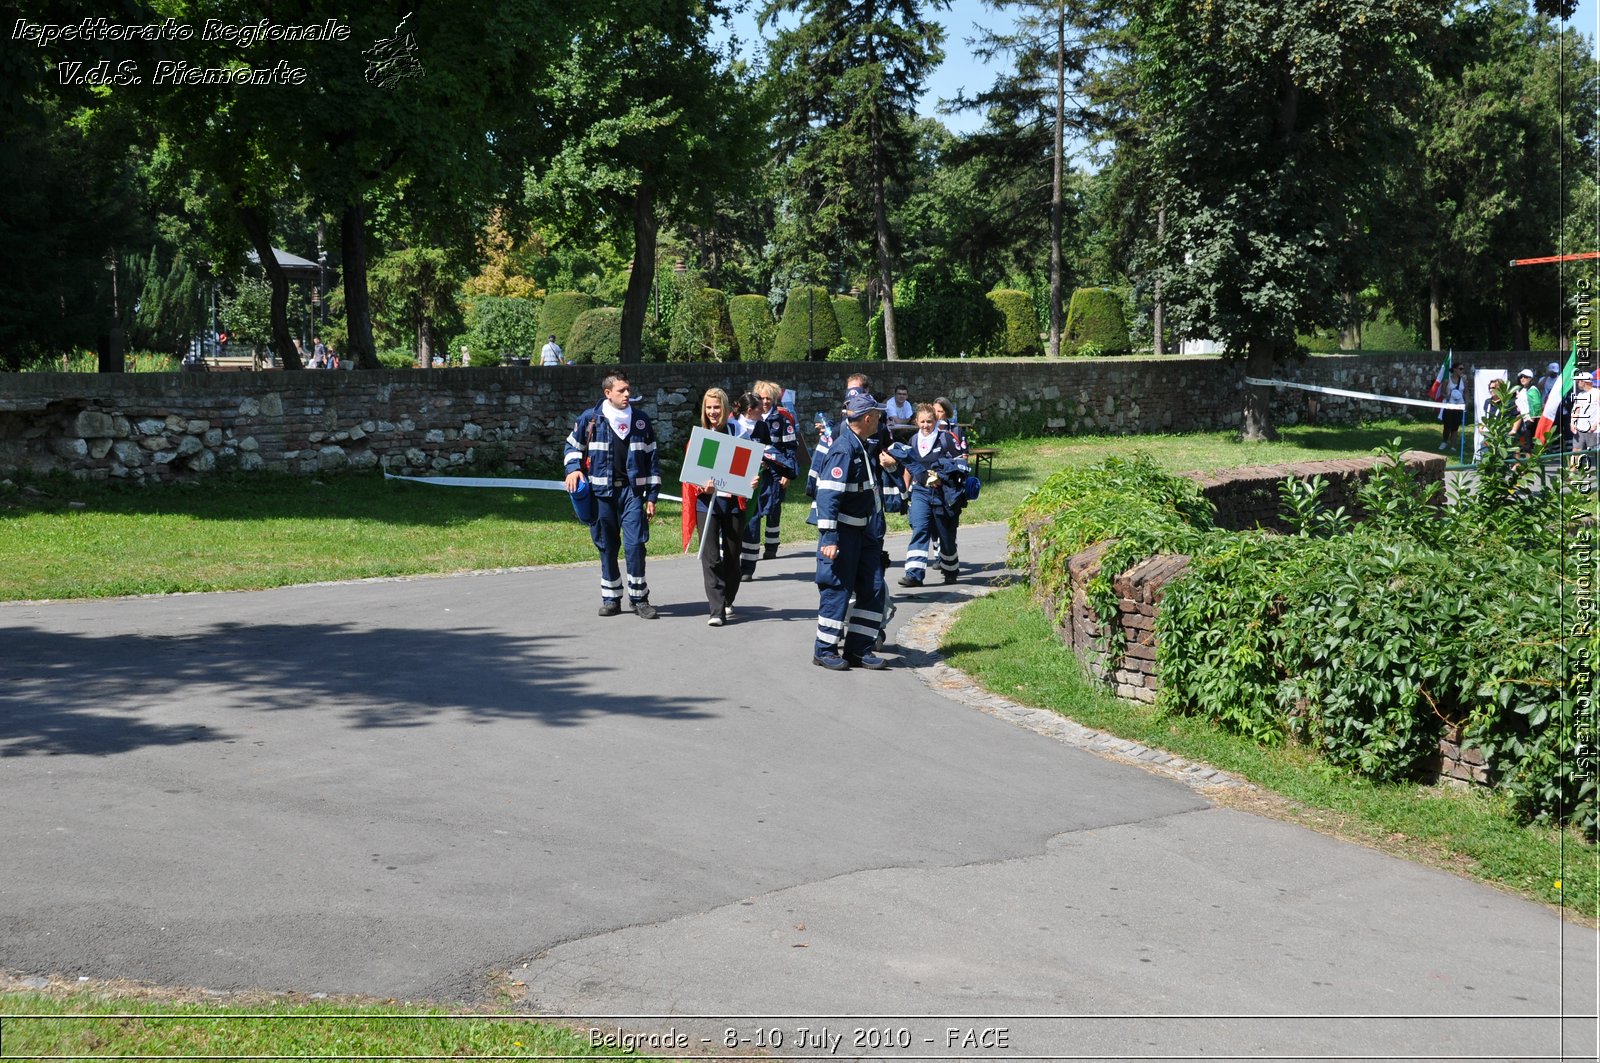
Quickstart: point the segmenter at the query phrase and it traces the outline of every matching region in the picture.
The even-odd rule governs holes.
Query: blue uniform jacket
[[[966,502],[965,481],[970,471],[964,456],[964,447],[947,431],[940,430],[936,434],[935,442],[926,456],[919,455],[914,436],[911,442],[893,444],[888,452],[910,473],[913,491],[933,496],[936,511],[958,512]],[[928,472],[938,472],[942,485],[937,490],[927,487]]]
[[[881,543],[886,533],[886,523],[881,499],[876,489],[875,462],[865,445],[847,428],[833,443],[816,466],[816,524],[819,530],[819,546],[836,545],[841,535],[855,535]]]
[[[656,502],[661,482],[655,435],[650,418],[637,405],[630,408],[632,426],[626,439],[619,439],[613,431],[608,420],[598,405],[581,413],[566,441],[565,472],[584,471],[596,496],[610,496],[628,488],[648,502]]]

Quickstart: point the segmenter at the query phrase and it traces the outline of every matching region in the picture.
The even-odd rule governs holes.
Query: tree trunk
[[[1153,318],[1154,342],[1154,355],[1159,356],[1165,355],[1164,334],[1164,311],[1162,291],[1162,283],[1159,272],[1155,284]],[[1164,241],[1165,211],[1163,207],[1158,209],[1157,226],[1157,246],[1161,247]]]
[[[359,193],[346,204],[341,217],[341,242],[343,258],[343,282],[347,329],[347,350],[344,357],[353,358],[356,369],[380,369],[372,334],[365,235],[365,203]]]
[[[1056,12],[1057,33],[1055,115],[1052,193],[1050,215],[1051,236],[1049,334],[1047,355],[1051,358],[1060,357],[1063,320],[1062,264],[1063,180],[1065,73],[1065,7],[1063,3]],[[1160,344],[1158,315],[1158,354]]]
[[[1266,386],[1246,385],[1243,418],[1242,439],[1247,442],[1269,441],[1278,438],[1272,419],[1272,390]],[[1255,378],[1270,378],[1275,362],[1275,346],[1271,340],[1258,337],[1250,337],[1247,348],[1246,375]]]
[[[891,261],[891,247],[886,204],[884,171],[881,155],[883,150],[878,112],[874,107],[870,121],[871,179],[878,265],[881,290],[886,360],[897,360],[899,356],[893,304],[893,279]]]
[[[1355,296],[1346,290],[1341,297],[1344,313],[1340,329],[1340,349],[1345,350],[1356,350],[1360,348],[1360,319]]]
[[[1440,282],[1436,273],[1430,276],[1428,318],[1430,350],[1436,352],[1443,350],[1441,322],[1441,301]]]
[[[241,205],[236,209],[242,225],[256,252],[271,285],[271,324],[272,342],[278,356],[280,367],[286,370],[297,370],[303,368],[298,357],[289,328],[287,314],[288,278],[278,262],[270,238],[270,218],[265,208]]]
[[[624,299],[621,323],[621,361],[626,364],[636,364],[642,362],[642,336],[645,316],[654,279],[659,224],[654,212],[654,190],[648,183],[642,181],[634,196],[634,224],[635,250],[632,269]]]
[[[418,333],[418,360],[424,368],[432,369],[435,345],[430,324],[426,316],[419,316]]]

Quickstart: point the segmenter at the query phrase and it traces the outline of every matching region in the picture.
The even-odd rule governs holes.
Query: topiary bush
[[[866,317],[861,302],[857,297],[848,295],[836,295],[831,298],[842,341],[864,352],[868,346]]]
[[[758,362],[772,360],[777,323],[772,314],[768,300],[763,295],[735,295],[728,300],[728,314],[738,350],[737,357],[745,362]]]
[[[1106,288],[1081,288],[1074,291],[1065,320],[1065,341],[1070,342],[1075,350],[1082,345],[1093,344],[1100,353],[1111,354],[1125,353],[1131,348],[1121,298],[1113,291]]]
[[[668,360],[677,362],[733,360],[736,354],[734,336],[728,314],[725,295],[721,290],[700,285],[688,286],[675,310],[669,331]]]
[[[986,353],[996,356],[1015,357],[1037,356],[1043,353],[1033,298],[1030,293],[1013,289],[998,289],[988,292],[987,297],[1004,319],[1001,327],[986,346]]]
[[[565,354],[575,364],[618,364],[621,360],[621,333],[622,309],[612,307],[598,307],[583,311],[572,324],[568,343],[564,345]]]
[[[952,358],[983,353],[1004,319],[986,295],[986,290],[962,269],[924,264],[913,267],[895,286],[895,318],[899,358]],[[870,341],[871,352],[879,358],[885,350],[881,310],[874,315]]]
[[[772,361],[806,361],[809,347],[815,360],[821,360],[842,338],[829,293],[823,288],[796,287],[790,290],[774,342]]]
[[[867,360],[867,353],[846,340],[829,351],[825,360],[829,362],[854,362]]]
[[[571,330],[579,315],[595,306],[595,300],[586,293],[570,291],[550,292],[542,305],[538,325],[539,347],[543,346],[544,338],[554,334],[557,338],[557,343],[565,349],[568,344]],[[537,355],[538,346],[532,352]]]

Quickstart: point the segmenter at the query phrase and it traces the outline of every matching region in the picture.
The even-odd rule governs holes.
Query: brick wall
[[[0,469],[64,470],[80,476],[141,482],[191,478],[220,467],[306,473],[343,467],[369,467],[407,474],[467,470],[499,462],[548,470],[559,466],[561,444],[577,411],[597,401],[605,366],[420,371],[123,374],[0,374]],[[669,450],[686,440],[700,395],[711,385],[742,393],[757,377],[770,377],[797,391],[799,411],[806,424],[817,411],[837,411],[845,375],[858,368],[873,374],[879,391],[904,382],[918,402],[944,395],[990,439],[1019,432],[1132,433],[1220,429],[1241,423],[1243,366],[1214,357],[1115,358],[828,363],[647,365],[628,367],[637,394]],[[1438,366],[1433,355],[1320,355],[1282,369],[1282,377],[1377,393],[1418,396]],[[1328,397],[1320,417],[1331,422],[1393,415],[1403,407]],[[1295,423],[1303,413],[1303,393],[1284,388],[1275,400],[1280,423]]]

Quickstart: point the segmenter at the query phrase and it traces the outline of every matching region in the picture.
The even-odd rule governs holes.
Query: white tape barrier
[[[512,489],[566,490],[564,481],[514,478],[470,477],[424,477],[404,476],[384,473],[385,480],[398,480],[450,487],[474,487]],[[681,497],[660,493],[657,499],[681,502]]]
[[[1244,382],[1250,385],[1294,388],[1322,394],[1431,408],[1464,411],[1465,407],[1463,403],[1450,403],[1382,395],[1299,383],[1281,380],[1246,377]]]

